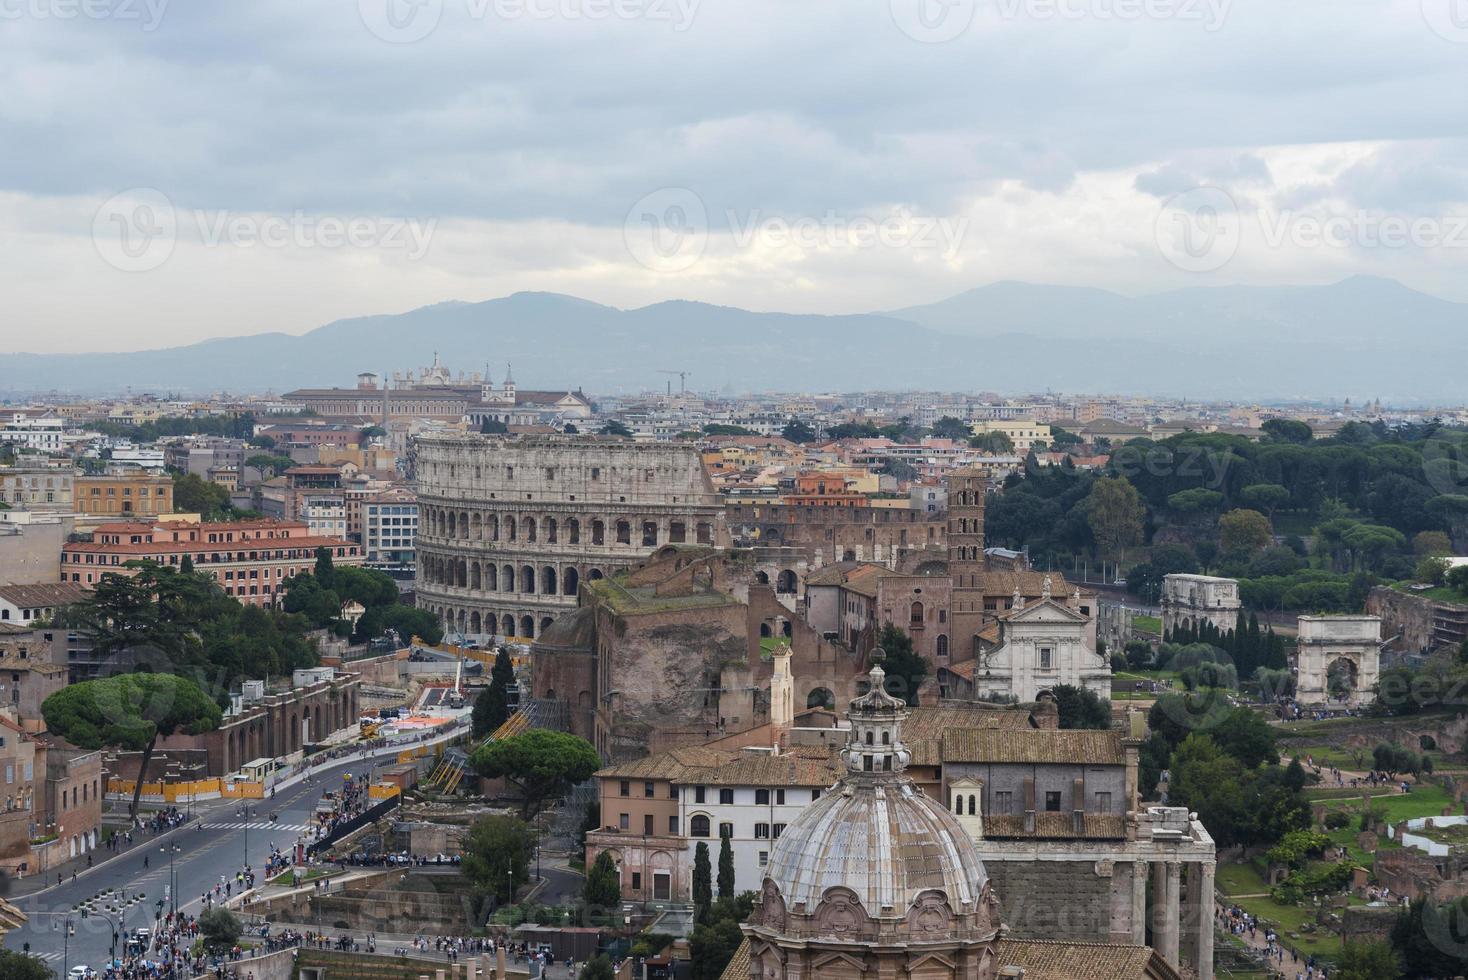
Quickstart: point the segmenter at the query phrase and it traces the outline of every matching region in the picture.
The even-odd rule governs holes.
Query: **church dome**
[[[943,939],[991,943],[999,928],[998,912],[983,865],[966,830],[944,806],[923,794],[904,771],[910,756],[899,736],[909,705],[885,692],[883,670],[873,667],[870,690],[850,703],[851,734],[842,755],[847,771],[834,788],[806,808],[775,843],[766,868],[764,886],[751,925],[768,936],[813,937],[871,941],[918,941]]]

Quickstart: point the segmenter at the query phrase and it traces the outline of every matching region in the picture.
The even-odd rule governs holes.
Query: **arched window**
[[[698,814],[692,817],[690,821],[690,836],[697,838],[708,838],[710,835],[710,823],[708,815]]]
[[[976,797],[973,793],[968,796],[968,815],[976,815]]]
[[[949,643],[947,635],[940,635],[937,639],[936,650],[938,658],[944,658],[948,657],[949,651]]]
[[[921,602],[916,601],[911,604],[910,615],[910,620],[912,624],[922,624],[924,620],[924,608]]]

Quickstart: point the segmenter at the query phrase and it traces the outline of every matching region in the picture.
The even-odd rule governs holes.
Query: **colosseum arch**
[[[570,566],[565,569],[562,575],[562,593],[565,595],[577,595],[579,588],[579,573],[576,567]]]
[[[534,568],[528,564],[521,567],[520,580],[520,587],[519,591],[524,594],[535,594],[536,576]]]
[[[500,538],[500,526],[498,516],[491,514],[486,519],[486,525],[488,537],[487,539],[491,541],[498,541]]]
[[[516,541],[518,538],[518,521],[512,516],[505,516],[505,524],[506,538],[510,541]]]
[[[520,619],[520,628],[519,635],[529,639],[535,637],[534,619],[531,615],[522,615]]]
[[[572,518],[567,521],[566,531],[568,543],[574,545],[580,544],[580,522],[577,518]]]
[[[521,523],[522,537],[527,542],[535,542],[537,539],[537,527],[535,519],[529,516],[522,518]]]
[[[475,541],[483,541],[483,524],[482,515],[477,512],[471,516],[472,539]]]
[[[591,568],[588,573],[588,579],[592,581],[601,580],[604,576],[602,570],[599,568]]]
[[[780,594],[792,595],[797,593],[797,586],[798,580],[795,572],[789,569],[785,569],[780,572],[777,578],[776,592]]]
[[[591,523],[592,541],[592,545],[605,545],[605,523],[600,519],[593,519]]]
[[[506,637],[515,635],[515,621],[513,615],[507,613],[503,615],[501,623],[501,635]]]
[[[615,526],[616,540],[617,544],[631,544],[631,526],[629,521],[623,519],[617,521]]]
[[[539,629],[539,633],[542,634],[552,625],[553,621],[552,617],[547,616],[540,619]]]
[[[658,525],[656,521],[643,521],[641,525],[641,543],[643,547],[656,547],[658,543],[659,531]]]
[[[484,566],[484,591],[498,591],[499,587],[498,580],[498,566],[492,563],[489,563]]]
[[[557,543],[559,526],[556,518],[548,516],[542,520],[542,534],[543,540],[547,543]]]
[[[558,586],[556,568],[553,566],[548,565],[543,567],[541,575],[541,593],[545,595],[554,595],[558,594]]]
[[[469,587],[474,590],[479,590],[481,587],[481,564],[477,561],[473,561],[470,566]]]
[[[482,632],[482,626],[480,613],[476,610],[470,614],[469,623],[470,629],[470,633],[477,635]]]
[[[461,511],[459,516],[458,533],[459,538],[467,540],[470,538],[470,523],[468,511]]]
[[[502,567],[500,575],[500,582],[501,590],[505,592],[511,592],[515,591],[516,577],[514,566],[507,564]]]

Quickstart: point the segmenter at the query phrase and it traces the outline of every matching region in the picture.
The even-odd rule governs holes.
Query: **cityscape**
[[[1462,384],[1468,196],[1460,114],[1468,27],[1452,0],[1274,6],[1243,0],[891,0],[863,6],[759,0],[405,0],[212,6],[167,0],[0,0],[0,67],[16,96],[0,117],[0,295],[0,980],[1444,980],[1468,976],[1468,397]]]

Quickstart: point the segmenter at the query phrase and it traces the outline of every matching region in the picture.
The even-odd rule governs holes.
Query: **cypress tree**
[[[731,843],[729,838],[721,835],[721,844],[717,882],[719,899],[734,898],[735,878],[735,869]]]
[[[712,875],[708,845],[701,841],[696,845],[692,885],[694,902],[697,922],[705,922],[713,900],[712,887]]]

